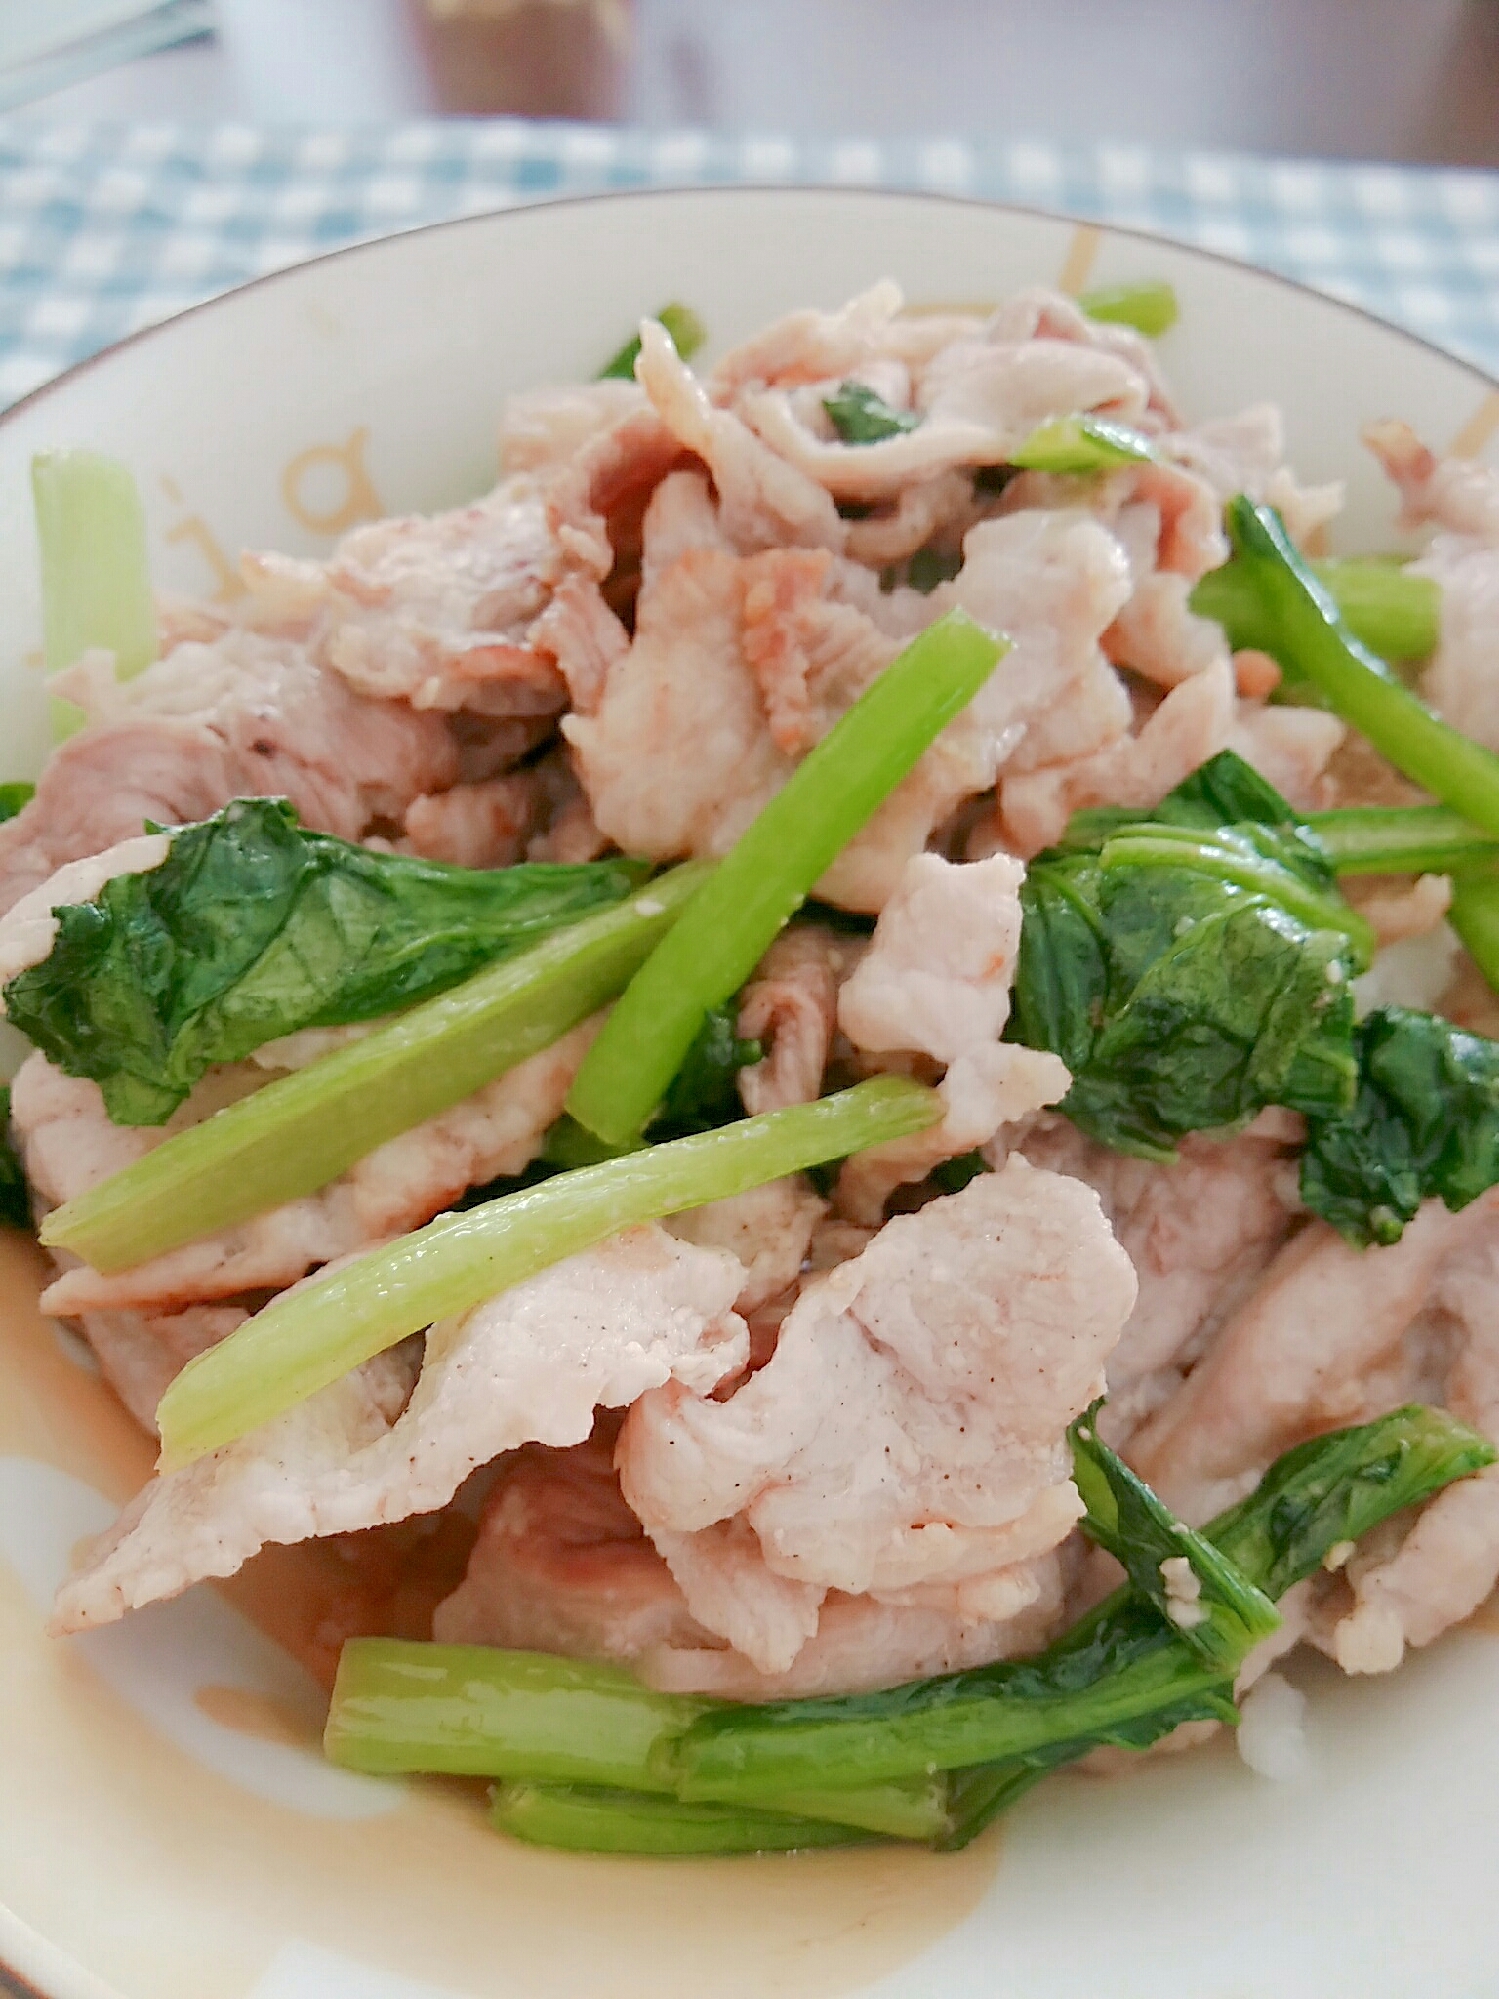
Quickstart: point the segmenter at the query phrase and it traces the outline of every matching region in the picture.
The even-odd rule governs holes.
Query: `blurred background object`
[[[216,0],[217,36],[127,64],[39,100],[38,109],[57,117],[373,121],[449,112],[625,120],[658,129],[697,125],[726,132],[863,133],[877,139],[921,132],[1076,142],[1103,140],[1298,155],[1499,166],[1499,7],[1490,0],[910,0]]]

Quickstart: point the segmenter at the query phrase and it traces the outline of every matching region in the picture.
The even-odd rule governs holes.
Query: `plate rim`
[[[1317,301],[1334,311],[1373,326],[1465,372],[1487,392],[1499,392],[1499,367],[1493,370],[1372,309],[1274,269],[1190,241],[1167,230],[1123,224],[1061,208],[932,190],[798,181],[711,183],[666,187],[615,188],[553,196],[401,226],[335,246],[228,287],[119,338],[40,384],[0,412],[0,431],[122,351],[136,347],[184,321],[232,303],[243,294],[297,279],[301,274],[337,261],[372,254],[393,242],[523,217],[540,211],[620,203],[655,203],[707,197],[725,201],[764,196],[853,198],[878,202],[907,202],[1096,228],[1102,233],[1136,243],[1166,245],[1214,267],[1243,274]]]

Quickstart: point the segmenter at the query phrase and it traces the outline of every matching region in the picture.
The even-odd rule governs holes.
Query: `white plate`
[[[275,1551],[221,1598],[203,1591],[67,1647],[44,1639],[44,1603],[71,1547],[147,1474],[149,1451],[104,1390],[35,1310],[37,1255],[12,1237],[0,1246],[0,1957],[51,1999],[738,1999],[1339,1999],[1469,1999],[1499,1991],[1499,1903],[1488,1878],[1499,1839],[1499,1647],[1480,1619],[1388,1679],[1355,1684],[1308,1668],[1315,1775],[1277,1787],[1245,1771],[1228,1746],[1151,1763],[1126,1783],[1053,1779],[974,1850],[948,1859],[907,1851],[677,1864],[566,1858],[508,1846],[484,1830],[476,1792],[354,1781],[315,1759],[316,1691],[290,1655],[316,1620],[320,1551]],[[85,443],[130,461],[145,492],[160,583],[202,596],[233,586],[232,553],[245,543],[316,552],[360,513],[439,505],[478,492],[493,474],[495,419],[509,390],[590,375],[641,314],[677,297],[699,308],[721,346],[795,304],[833,305],[888,272],[920,303],[989,301],[1026,282],[1169,277],[1184,309],[1162,352],[1188,410],[1219,416],[1265,396],[1282,403],[1301,476],[1350,480],[1347,546],[1388,542],[1393,509],[1356,439],[1369,417],[1399,412],[1430,439],[1480,445],[1499,417],[1494,383],[1410,337],[1282,281],[1154,240],[981,205],[864,192],[733,190],[607,197],[443,225],[343,252],[229,295],[111,351],[23,403],[0,424],[0,777],[34,772],[46,748],[26,464],[41,446]]]

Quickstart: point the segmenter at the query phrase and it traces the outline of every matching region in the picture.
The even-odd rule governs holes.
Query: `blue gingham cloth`
[[[422,122],[389,127],[300,130],[166,124],[115,127],[51,124],[32,113],[0,121],[0,406],[127,333],[236,283],[353,240],[416,224],[566,194],[667,185],[794,182],[915,188],[1002,199],[1162,233],[1279,271],[1369,308],[1499,372],[1499,175],[1164,152],[1133,146],[1059,147],[1041,143],[798,141],[503,120]]]

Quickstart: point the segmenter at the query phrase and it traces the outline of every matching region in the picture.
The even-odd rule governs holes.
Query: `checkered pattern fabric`
[[[48,124],[31,114],[0,121],[0,403],[12,400],[113,340],[236,283],[350,241],[411,225],[565,194],[663,185],[796,182],[928,189],[1014,201],[1162,233],[1276,270],[1363,305],[1499,372],[1499,175],[1158,152],[1134,146],[1064,148],[1036,143],[794,141],[497,120],[426,122],[379,129],[288,130],[144,124],[125,128]]]

